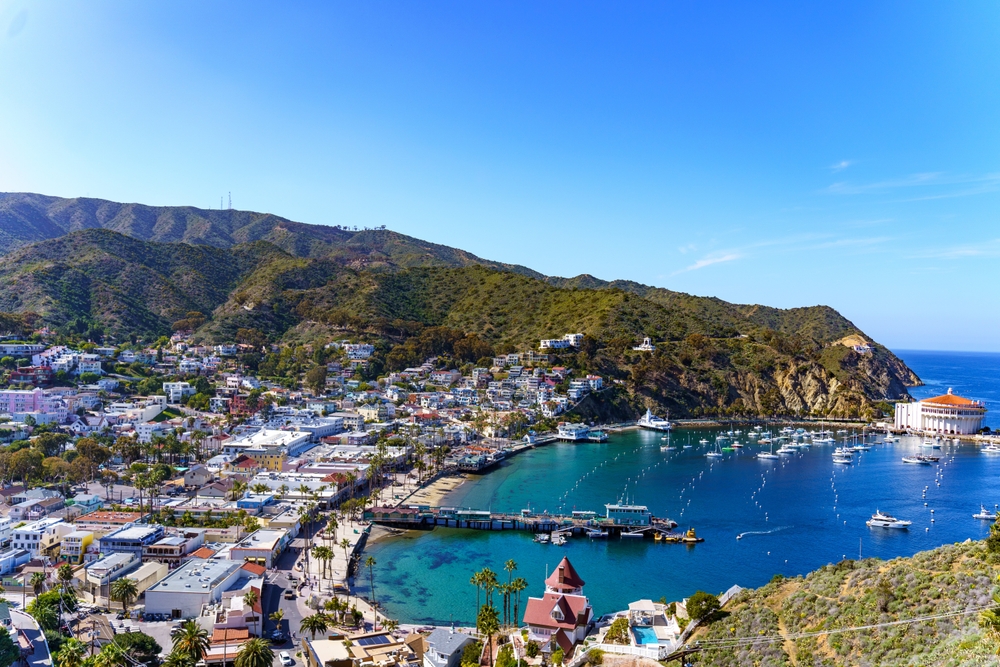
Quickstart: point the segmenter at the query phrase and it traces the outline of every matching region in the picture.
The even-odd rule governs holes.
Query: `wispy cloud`
[[[1000,173],[990,173],[978,175],[950,175],[943,172],[921,172],[898,178],[885,180],[864,184],[858,184],[846,182],[835,182],[822,191],[828,194],[847,195],[876,194],[911,189],[924,190],[927,194],[922,194],[906,201],[958,197],[974,195],[1000,190]]]
[[[910,255],[915,259],[938,259],[953,260],[980,257],[986,258],[993,257],[1000,257],[1000,239],[993,239],[981,243],[957,245],[930,250]]]
[[[689,244],[679,247],[678,250],[681,254],[687,254],[688,252],[692,252],[697,249],[694,243],[689,243]]]
[[[848,160],[840,160],[842,161],[830,165],[829,169],[834,172],[838,172],[848,168],[854,163],[854,161]]]
[[[675,272],[673,275],[677,274],[701,269],[713,265],[737,260],[743,257],[743,254],[736,252],[726,252],[719,254],[715,254],[709,255],[697,261],[691,265]]]

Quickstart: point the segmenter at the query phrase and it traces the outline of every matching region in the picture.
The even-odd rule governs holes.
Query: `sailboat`
[[[719,443],[716,443],[716,450],[708,452],[705,456],[709,458],[722,458],[723,456]]]
[[[780,459],[779,455],[775,454],[773,451],[773,444],[769,439],[768,443],[769,447],[769,452],[759,452],[756,457],[763,460],[771,460]]]

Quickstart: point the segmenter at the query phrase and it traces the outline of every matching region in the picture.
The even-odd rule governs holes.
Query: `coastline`
[[[448,497],[468,480],[468,476],[462,473],[455,473],[442,476],[429,483],[422,486],[405,498],[396,503],[397,505],[410,504],[440,506]]]

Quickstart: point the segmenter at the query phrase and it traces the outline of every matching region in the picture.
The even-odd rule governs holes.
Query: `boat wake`
[[[737,535],[736,539],[741,539],[747,535],[766,535],[775,533],[792,527],[790,526],[777,527],[777,528],[765,531],[748,531],[741,533]]]

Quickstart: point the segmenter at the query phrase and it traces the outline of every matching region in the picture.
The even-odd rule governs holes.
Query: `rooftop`
[[[950,387],[946,394],[920,400],[921,403],[932,403],[938,405],[943,405],[959,407],[982,407],[981,402],[968,399],[955,395]]]
[[[236,561],[191,559],[164,579],[147,590],[157,592],[206,592],[215,588],[225,579],[241,568],[242,563]]]
[[[273,550],[281,539],[286,535],[287,531],[282,529],[274,530],[261,529],[244,538],[244,539],[233,547],[235,549],[250,549]]]
[[[137,525],[124,527],[105,536],[102,540],[141,540],[163,531],[161,526],[141,526]]]

